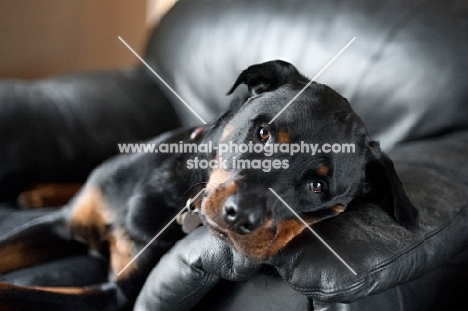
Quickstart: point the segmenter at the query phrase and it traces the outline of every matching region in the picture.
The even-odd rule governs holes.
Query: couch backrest
[[[387,150],[400,141],[413,140],[468,128],[468,2],[464,0],[440,1],[435,0],[415,1],[398,0],[388,1],[361,0],[357,1],[343,0],[312,1],[308,0],[215,0],[181,0],[164,18],[150,40],[146,57],[149,63],[180,95],[185,101],[207,121],[212,120],[226,107],[229,100],[225,95],[239,72],[252,64],[274,59],[282,59],[292,63],[303,73],[312,79],[354,36],[356,40],[320,76],[316,81],[330,85],[348,99],[355,110],[363,119],[370,133]],[[172,97],[187,125],[202,123],[176,98]]]

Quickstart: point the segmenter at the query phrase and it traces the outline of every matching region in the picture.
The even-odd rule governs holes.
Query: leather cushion
[[[228,99],[225,95],[241,70],[252,64],[274,59],[288,60],[311,79],[354,37],[358,39],[316,80],[334,88],[349,100],[354,109],[362,118],[374,139],[380,140],[383,148],[388,150],[400,141],[413,140],[448,132],[455,129],[468,128],[468,89],[465,84],[468,79],[468,22],[468,3],[462,0],[440,1],[435,0],[411,1],[336,0],[324,1],[296,0],[218,0],[214,1],[191,0],[181,1],[166,15],[149,42],[146,57],[148,62],[187,103],[208,122],[227,107]],[[166,88],[162,87],[172,99],[186,124],[202,124],[199,120],[175,97]]]

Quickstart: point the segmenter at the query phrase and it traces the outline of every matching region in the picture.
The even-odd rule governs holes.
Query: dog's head
[[[225,146],[216,156],[220,165],[211,171],[206,188],[201,210],[205,225],[216,235],[232,244],[241,253],[254,260],[265,260],[276,253],[305,228],[303,224],[273,192],[273,191],[309,224],[337,215],[344,211],[350,202],[357,198],[367,196],[384,204],[396,221],[410,229],[417,227],[418,213],[408,199],[394,169],[392,161],[380,150],[378,143],[371,140],[360,118],[353,112],[347,100],[326,85],[313,83],[297,96],[309,81],[290,64],[282,61],[273,61],[249,67],[241,73],[230,92],[241,84],[247,84],[250,96],[236,113],[231,116],[221,130],[219,144]]]

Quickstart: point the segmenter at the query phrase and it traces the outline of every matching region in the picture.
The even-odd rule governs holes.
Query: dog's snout
[[[260,205],[254,204],[240,204],[235,199],[231,197],[225,203],[223,209],[223,216],[224,220],[231,230],[232,230],[239,234],[248,234],[258,228],[263,224],[265,216],[264,208]]]

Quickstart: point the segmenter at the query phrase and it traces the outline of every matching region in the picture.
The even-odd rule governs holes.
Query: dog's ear
[[[410,201],[404,190],[401,182],[395,170],[392,160],[385,154],[381,151],[379,143],[371,140],[368,144],[368,156],[366,168],[366,196],[381,203],[397,221],[398,223],[411,230],[419,228],[419,215],[417,210]]]
[[[241,73],[230,90],[227,94],[231,94],[240,84],[245,84],[248,86],[249,96],[257,95],[266,92],[274,90],[283,85],[289,83],[294,83],[298,82],[307,83],[310,81],[300,74],[292,64],[280,60],[276,60],[254,65],[249,67]]]

